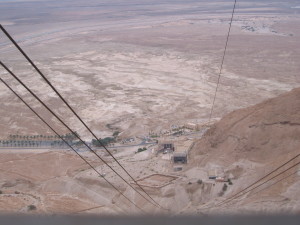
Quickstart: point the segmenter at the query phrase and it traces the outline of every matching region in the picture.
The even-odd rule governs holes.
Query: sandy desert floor
[[[118,23],[110,21],[95,24],[91,21],[72,27],[70,23],[57,23],[55,29],[49,25],[47,33],[44,27],[24,25],[23,29],[27,28],[33,30],[30,36],[18,26],[7,26],[8,30],[17,31],[15,36],[27,52],[55,86],[100,137],[113,134],[111,128],[119,129],[126,136],[146,134],[150,131],[159,132],[172,126],[189,122],[206,122],[210,112],[228,29],[228,16],[229,8],[219,15],[211,13],[195,15],[185,14],[176,16],[172,15],[149,17],[142,20],[129,18]],[[251,105],[299,86],[299,18],[297,14],[291,15],[274,9],[264,8],[269,14],[258,11],[254,13],[256,5],[250,7],[246,4],[239,3],[234,20],[213,117],[218,118],[235,109]],[[1,59],[64,118],[85,137],[90,138],[84,130],[47,86],[4,38],[1,54]],[[21,130],[25,133],[49,133],[15,98],[1,85],[0,94],[2,104],[1,111],[1,136],[5,137],[9,133],[15,133]],[[39,109],[38,104],[26,94],[28,100]],[[6,80],[12,80],[2,69],[1,73]],[[21,87],[16,85],[17,90],[23,92]],[[57,127],[62,130],[62,125]]]
[[[232,1],[222,1],[218,4],[189,1],[185,3],[178,1],[173,5],[168,1],[153,4],[150,0],[144,5],[132,4],[135,10],[128,10],[126,5],[109,6],[81,9],[79,0],[77,5],[65,11],[56,10],[56,2],[46,1],[51,7],[43,13],[25,19],[26,15],[31,15],[31,10],[24,10],[23,16],[7,16],[10,11],[13,15],[19,7],[1,3],[7,14],[0,13],[1,24],[12,34],[36,64],[99,137],[110,136],[116,130],[122,131],[122,137],[143,136],[151,132],[158,133],[175,125],[181,125],[189,122],[204,123],[208,120],[221,63],[228,30]],[[238,3],[234,19],[213,115],[213,119],[219,119],[233,110],[250,106],[298,87],[300,83],[300,47],[299,43],[300,27],[300,15],[296,0],[283,7],[280,3],[262,3],[258,0]],[[80,211],[107,214],[118,214],[138,212],[117,194],[84,165],[75,155],[68,151],[24,152],[19,151],[0,152],[0,187],[3,192],[0,196],[0,208],[2,212],[28,212],[28,205],[35,205],[39,213],[74,213]],[[137,180],[158,172],[178,177],[171,185],[158,189],[152,188],[148,190],[162,205],[171,209],[171,213],[196,213],[202,209],[193,206],[200,202],[204,203],[217,195],[221,188],[208,182],[199,188],[197,181],[206,177],[205,169],[196,167],[181,173],[175,173],[169,161],[146,153],[134,154],[135,148],[129,148],[116,154]],[[38,75],[2,35],[0,45],[0,58],[59,115],[87,141],[92,138]],[[4,87],[0,84],[0,136],[3,140],[10,134],[53,134]],[[1,68],[0,76],[7,81],[61,133],[69,133]],[[116,183],[124,192],[152,213],[161,213],[160,209],[154,208],[127,188],[106,168],[87,153],[83,154],[109,178]],[[259,169],[261,165],[244,161],[236,161],[247,169]],[[206,199],[192,199],[200,193],[211,193]]]

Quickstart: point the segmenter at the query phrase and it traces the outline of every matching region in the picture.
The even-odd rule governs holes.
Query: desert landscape
[[[19,1],[0,0],[0,23],[13,37],[68,102],[99,138],[112,137],[115,141],[107,147],[128,171],[163,208],[155,207],[135,192],[95,156],[82,146],[76,148],[100,173],[113,183],[127,196],[148,213],[173,215],[194,214],[276,212],[299,213],[299,166],[278,177],[278,184],[256,194],[256,190],[224,207],[217,204],[229,197],[298,154],[300,147],[300,106],[299,97],[300,75],[300,43],[300,1],[237,1],[225,58],[211,122],[209,118],[216,88],[234,1],[193,1],[149,0],[141,2],[135,0],[117,1]],[[1,83],[0,88],[0,213],[84,214],[137,214],[141,211],[117,193],[97,174],[68,148],[56,145],[31,145],[37,142],[47,143],[54,140],[53,133]],[[76,118],[1,32],[0,47],[0,59],[56,113],[91,146],[93,137]],[[18,83],[1,67],[0,77],[6,81],[62,135],[70,132],[49,113]],[[177,145],[191,140],[194,145],[188,150],[188,164],[174,164],[172,154],[160,151],[160,144],[169,142]],[[104,159],[127,179],[132,181],[109,155],[100,146],[92,146]],[[229,180],[231,184],[208,179],[210,170]],[[297,157],[291,164],[300,162]],[[283,182],[279,180],[289,175]],[[33,137],[42,135],[38,140]]]

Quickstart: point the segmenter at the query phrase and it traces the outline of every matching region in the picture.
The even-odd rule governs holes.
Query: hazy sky
[[[29,0],[0,0],[0,23],[9,27],[10,25],[13,30],[15,25],[19,27],[14,29],[19,33],[22,27],[34,25],[40,26],[44,24],[48,26],[59,26],[64,23],[85,24],[89,22],[97,23],[101,22],[113,22],[124,21],[134,19],[144,20],[149,18],[156,19],[171,17],[183,18],[187,16],[195,16],[209,14],[222,14],[220,13],[230,14],[233,6],[234,0]],[[270,13],[274,14],[274,12],[288,14],[300,14],[300,9],[296,7],[300,5],[300,0],[291,0],[287,1],[277,0],[238,0],[236,11],[237,15],[241,9],[248,9],[242,13],[249,13],[253,14],[258,13],[266,15]]]

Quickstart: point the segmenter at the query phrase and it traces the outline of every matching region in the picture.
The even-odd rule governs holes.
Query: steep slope
[[[295,156],[300,153],[300,87],[287,93],[266,101],[254,106],[232,112],[227,115],[211,128],[200,141],[197,142],[191,153],[192,162],[188,171],[191,171],[196,168],[206,171],[213,170],[217,170],[220,175],[231,178],[234,184],[230,186],[223,196],[211,195],[209,206],[229,197],[246,187]],[[273,212],[277,211],[296,212],[300,211],[299,197],[300,183],[300,173],[294,173],[300,170],[300,166],[297,166],[258,189],[254,192],[265,189],[256,194],[252,192],[230,205],[225,207],[217,207],[210,209],[215,212],[216,208],[219,212],[223,210],[235,212],[239,210],[245,211],[260,211]],[[300,162],[300,156],[278,171],[280,172],[297,163]],[[198,202],[197,206],[200,210],[205,208],[204,202]],[[288,176],[291,175],[289,178],[275,184],[271,187],[268,186]],[[186,211],[193,210],[189,207]]]
[[[263,163],[281,155],[291,153],[300,149],[300,87],[287,93],[266,101],[254,106],[232,112],[227,115],[208,131],[202,140],[197,143],[193,153],[194,156],[201,155],[207,153],[211,156],[206,159],[216,158],[216,154],[220,156],[226,156],[228,162],[243,158]]]

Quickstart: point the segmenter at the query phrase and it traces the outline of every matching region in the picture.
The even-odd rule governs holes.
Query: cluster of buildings
[[[188,162],[188,158],[189,152],[192,148],[194,144],[194,143],[192,140],[180,141],[177,142],[173,140],[165,140],[167,139],[160,141],[158,147],[157,154],[159,153],[166,154],[170,154],[172,155],[171,160],[172,158],[173,163],[181,163],[185,164]]]
[[[171,160],[174,165],[174,170],[177,171],[182,170],[182,168],[181,164],[187,164],[189,160],[189,154],[194,145],[194,141],[189,139],[183,140],[178,141],[170,139],[164,139],[160,141],[159,141],[158,145],[157,154],[166,154],[170,155],[170,157],[166,157]],[[227,180],[221,167],[213,166],[207,170],[208,180],[215,182],[228,182],[228,178]]]

